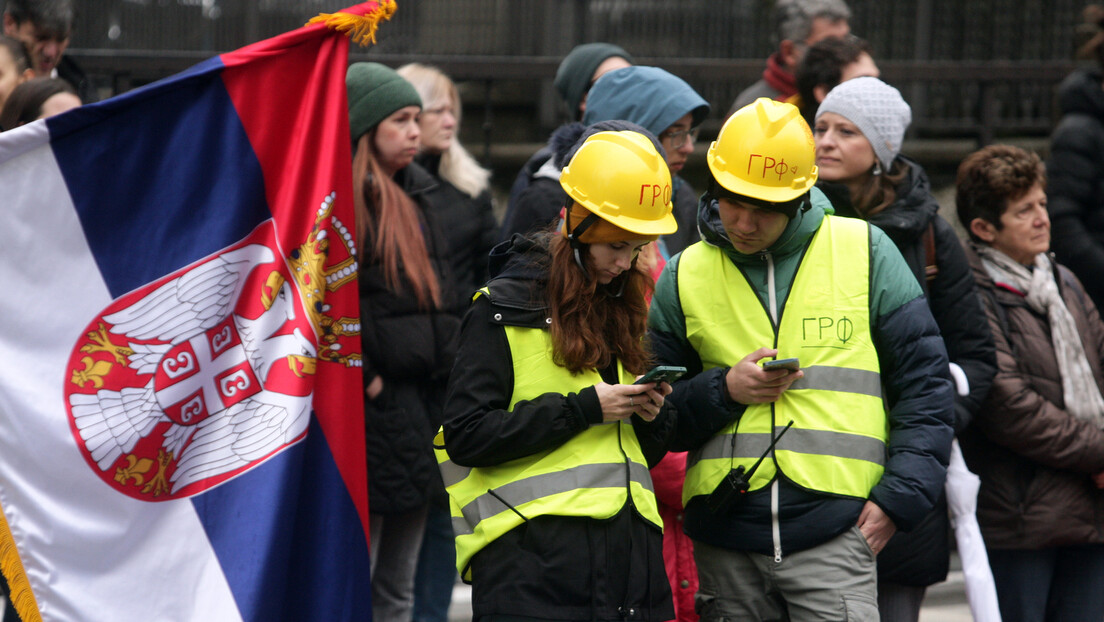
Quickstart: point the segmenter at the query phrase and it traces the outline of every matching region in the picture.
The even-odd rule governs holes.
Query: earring
[[[881,166],[880,161],[876,160],[872,172],[873,176],[878,176],[882,175],[883,171]]]

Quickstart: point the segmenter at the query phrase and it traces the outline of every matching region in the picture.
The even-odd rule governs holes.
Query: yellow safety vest
[[[860,220],[827,216],[804,254],[795,276],[776,330],[763,303],[738,267],[720,249],[700,242],[684,251],[678,265],[678,289],[690,343],[699,354],[704,369],[730,366],[761,346],[776,347],[779,358],[799,357],[804,375],[774,403],[748,405],[737,423],[729,425],[688,456],[688,468],[683,493],[684,504],[694,497],[711,493],[730,470],[740,464],[749,469],[766,451],[772,439],[791,419],[795,425],[780,438],[773,455],[762,462],[750,480],[750,491],[767,486],[780,472],[795,484],[810,490],[865,499],[884,471],[888,432],[877,353],[871,338],[869,304],[869,224]]]
[[[457,568],[466,580],[470,580],[470,560],[483,547],[527,520],[544,514],[602,519],[613,517],[630,500],[643,517],[662,529],[648,467],[631,422],[592,425],[561,446],[491,467],[466,468],[450,461],[441,432],[435,439],[435,450],[450,502],[453,526],[456,538]],[[519,401],[532,399],[550,392],[565,394],[579,391],[603,381],[596,369],[576,375],[551,361],[551,338],[548,330],[504,325],[512,357],[514,385],[509,408],[513,409]],[[618,374],[624,384],[632,383],[635,378],[623,370],[618,361]]]

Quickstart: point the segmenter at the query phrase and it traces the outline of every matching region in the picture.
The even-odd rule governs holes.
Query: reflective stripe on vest
[[[738,267],[719,249],[700,242],[685,250],[678,265],[678,286],[688,339],[701,358],[704,369],[729,366],[763,345],[778,349],[778,358],[799,357],[804,375],[774,403],[748,405],[738,422],[727,426],[689,456],[683,503],[695,496],[710,494],[734,466],[749,468],[766,451],[771,439],[791,418],[795,423],[774,448],[774,460],[764,460],[750,480],[751,491],[768,485],[780,470],[795,484],[813,490],[865,499],[884,471],[888,433],[877,354],[870,335],[869,304],[869,226],[862,220],[826,216],[801,260],[785,302],[776,332],[767,309]]]
[[[526,504],[582,489],[617,489],[624,490],[626,477],[624,463],[611,464],[588,464],[507,483],[479,496],[461,508],[461,516],[453,519],[453,527],[457,536],[473,534],[476,527],[484,520],[508,510],[512,512],[524,506],[527,511],[521,512],[527,519],[537,516]],[[649,471],[644,464],[629,463],[629,478],[632,483],[654,493]]]
[[[483,547],[527,520],[543,515],[590,517],[600,519],[612,517],[630,501],[639,513],[658,527],[662,526],[647,466],[631,423],[594,424],[558,447],[491,467],[468,468],[456,465],[449,458],[440,433],[435,440],[435,451],[449,498],[456,540],[458,569],[468,580],[470,559]],[[593,370],[576,375],[552,362],[550,336],[547,330],[504,325],[512,356],[514,385],[509,408],[547,393],[575,393],[603,381],[597,371]],[[631,383],[635,378],[617,365],[621,383]]]

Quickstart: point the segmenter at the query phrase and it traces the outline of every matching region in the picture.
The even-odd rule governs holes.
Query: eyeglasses
[[[675,147],[681,147],[689,139],[691,144],[695,142],[698,136],[700,128],[696,127],[687,130],[681,130],[669,131],[661,133],[659,137],[661,141],[665,142]]]
[[[443,105],[430,109],[425,109],[421,111],[421,115],[425,116],[430,115],[441,115],[447,113],[453,113],[451,106],[447,105]]]

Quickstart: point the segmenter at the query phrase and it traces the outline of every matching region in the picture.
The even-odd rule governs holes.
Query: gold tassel
[[[38,606],[16,549],[14,541],[4,514],[0,511],[0,567],[9,584],[11,604],[24,622],[43,622]]]
[[[353,41],[362,46],[376,43],[376,33],[380,21],[390,20],[397,9],[395,0],[383,0],[377,3],[376,9],[365,15],[356,15],[348,13],[321,14],[309,20],[308,24],[323,23],[330,28],[347,34]]]

